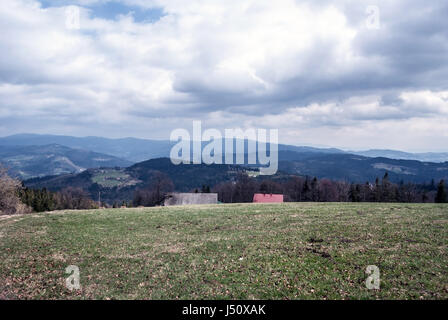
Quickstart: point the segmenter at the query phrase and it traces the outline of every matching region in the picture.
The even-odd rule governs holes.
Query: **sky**
[[[191,131],[193,120],[201,120],[203,129],[250,128],[279,129],[279,142],[296,145],[329,146],[353,150],[378,148],[411,151],[448,151],[448,1],[386,0],[295,1],[291,0],[89,0],[67,1],[7,0],[0,7],[0,136],[23,133],[59,134],[79,136],[134,137],[168,140],[173,129],[184,128]]]

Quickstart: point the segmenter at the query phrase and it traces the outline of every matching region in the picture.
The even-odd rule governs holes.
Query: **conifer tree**
[[[447,197],[445,187],[445,183],[443,179],[439,182],[439,184],[437,188],[437,194],[435,200],[436,203],[446,203],[447,201]]]

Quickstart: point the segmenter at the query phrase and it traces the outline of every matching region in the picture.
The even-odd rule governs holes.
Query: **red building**
[[[282,203],[283,201],[283,195],[281,194],[254,194],[253,201],[255,203]]]

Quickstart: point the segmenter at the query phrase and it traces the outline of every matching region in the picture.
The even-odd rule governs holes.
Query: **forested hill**
[[[49,145],[29,146],[0,146],[0,164],[9,169],[9,175],[17,177],[23,180],[35,177],[39,177],[71,173],[79,173],[89,168],[110,167],[126,167],[132,164],[132,162],[109,155],[91,151],[79,149],[75,149],[56,144]]]
[[[199,165],[187,164],[175,165],[167,158],[159,158],[138,163],[126,168],[105,168],[89,169],[81,173],[38,178],[25,181],[26,186],[33,188],[47,188],[54,191],[61,190],[68,187],[80,187],[91,195],[95,195],[101,192],[104,200],[127,199],[132,199],[135,190],[155,184],[159,174],[171,182],[175,191],[193,191],[204,186],[213,187],[222,182],[234,181],[238,174],[243,172],[255,177],[257,173],[256,168],[251,168],[235,165]],[[430,183],[433,179],[436,183],[441,179],[448,179],[448,163],[438,164],[404,160],[395,160],[384,158],[371,158],[353,155],[317,154],[303,154],[281,151],[280,157],[287,160],[281,160],[277,175],[260,177],[260,179],[285,180],[295,176],[305,176],[331,179],[329,180],[364,183],[369,182],[374,183],[376,178],[382,178],[387,171],[390,182],[401,183],[399,182]]]
[[[348,154],[312,154],[289,152],[279,152],[279,169],[291,174],[314,176],[321,178],[326,178],[334,180],[345,180],[351,182],[360,182],[373,181],[378,177],[382,177],[387,171],[392,182],[408,182],[421,183],[448,178],[448,162],[440,163],[424,162],[412,160],[398,160],[381,157],[373,158],[363,156]]]
[[[26,186],[32,188],[46,188],[53,191],[58,191],[68,187],[72,187],[81,188],[93,195],[97,195],[101,191],[103,199],[113,201],[116,199],[131,199],[135,190],[139,188],[144,188],[153,184],[160,173],[165,178],[172,181],[174,189],[178,191],[190,191],[203,186],[214,186],[221,182],[230,181],[240,172],[246,171],[241,167],[232,165],[187,165],[183,164],[177,165],[172,164],[169,158],[160,158],[141,162],[126,168],[106,168],[90,169],[78,174],[70,174],[31,179],[24,182]]]

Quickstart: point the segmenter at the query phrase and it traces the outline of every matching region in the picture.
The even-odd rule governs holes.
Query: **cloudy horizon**
[[[176,0],[89,0],[67,1],[8,0],[0,6],[0,25],[3,31],[0,37],[0,137],[21,133],[53,134],[78,136],[129,137],[168,140],[173,129],[180,128],[191,130],[193,120],[201,120],[204,128],[256,128],[279,129],[279,142],[284,144],[338,147],[346,150],[393,149],[413,152],[448,151],[448,3],[444,1],[360,1],[346,0],[336,1],[227,1],[193,0],[188,2]]]

